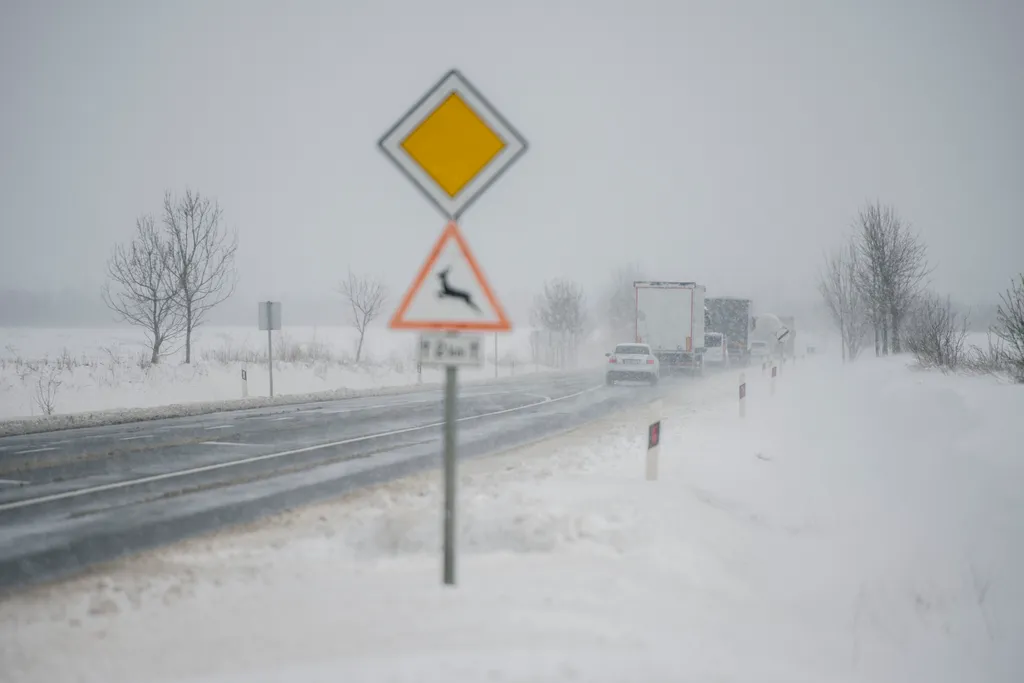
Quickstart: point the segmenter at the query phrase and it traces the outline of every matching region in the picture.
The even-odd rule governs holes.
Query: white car
[[[768,343],[764,341],[751,341],[749,349],[750,353],[750,361],[752,364],[763,363],[769,360],[771,355],[770,349]]]
[[[613,353],[606,353],[608,360],[606,367],[606,384],[610,385],[619,380],[625,380],[646,381],[653,385],[659,381],[660,375],[660,364],[648,344],[627,343],[617,345]]]
[[[720,333],[709,332],[705,334],[705,342],[704,363],[713,365],[724,366],[728,365],[728,353],[726,337]]]

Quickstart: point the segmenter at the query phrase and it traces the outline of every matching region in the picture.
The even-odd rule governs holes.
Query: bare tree
[[[1011,283],[1011,287],[1001,296],[1001,303],[997,309],[997,321],[992,331],[1006,344],[1004,351],[1015,379],[1019,382],[1024,382],[1024,273]]]
[[[893,207],[876,203],[866,205],[859,213],[855,226],[857,234],[860,266],[857,279],[858,287],[868,305],[869,317],[874,330],[876,355],[900,352],[901,329],[903,322],[919,294],[930,271],[927,261],[926,246],[901,218]]]
[[[170,246],[156,227],[152,217],[144,216],[136,220],[136,234],[129,244],[115,246],[107,264],[108,282],[103,285],[102,294],[104,302],[122,321],[144,329],[151,354],[150,362],[156,365],[165,349],[165,344],[179,338],[184,330],[184,319],[179,314],[175,299],[178,292],[178,285],[170,266]]]
[[[842,356],[843,362],[855,360],[862,348],[865,333],[870,324],[868,303],[859,288],[857,279],[860,269],[858,246],[852,240],[850,243],[826,257],[823,271],[820,276],[819,289],[828,310],[841,335]]]
[[[604,294],[603,306],[608,329],[617,335],[633,328],[635,319],[636,304],[634,282],[645,278],[639,264],[628,264],[613,271],[610,281]]]
[[[552,353],[554,361],[548,364],[563,367],[574,360],[586,332],[588,322],[587,315],[586,298],[582,288],[576,283],[562,278],[545,283],[542,293],[537,296],[531,314],[531,321],[547,332],[549,337],[549,347]]]
[[[185,362],[190,364],[193,333],[205,320],[207,314],[211,309],[231,296],[237,283],[234,259],[238,244],[237,233],[226,229],[222,222],[222,210],[217,202],[187,188],[183,197],[175,198],[167,191],[164,202],[164,222],[170,245],[170,268],[177,285],[175,300],[184,321],[185,337]]]
[[[359,334],[355,358],[356,363],[360,362],[365,335],[368,326],[378,317],[382,307],[388,296],[387,288],[383,282],[378,279],[367,276],[357,276],[349,269],[346,280],[340,283],[338,290],[346,299],[350,308],[350,319]]]
[[[955,370],[961,366],[967,358],[965,350],[965,341],[968,330],[968,321],[966,316],[961,316],[954,310],[948,296],[945,300],[933,293],[928,293],[919,297],[910,317],[905,336],[906,345],[920,365],[927,367],[937,367],[946,370]]]

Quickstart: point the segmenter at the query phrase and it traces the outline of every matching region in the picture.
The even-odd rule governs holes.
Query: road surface
[[[67,576],[88,566],[232,524],[237,524],[440,464],[442,429],[442,390],[433,387],[391,395],[256,409],[0,438],[0,590]],[[631,405],[652,400],[676,383],[664,381],[660,386],[604,386],[602,373],[532,377],[462,386],[458,404],[458,455],[463,458],[483,455],[544,438]]]

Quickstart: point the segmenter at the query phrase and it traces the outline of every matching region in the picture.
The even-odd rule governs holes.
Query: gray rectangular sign
[[[281,302],[275,302],[267,301],[265,302],[259,302],[259,330],[281,330]]]

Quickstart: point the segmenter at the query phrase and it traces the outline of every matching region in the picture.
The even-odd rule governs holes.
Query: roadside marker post
[[[378,141],[378,147],[449,221],[388,324],[391,329],[420,331],[418,366],[445,366],[444,419],[444,534],[443,583],[455,585],[457,453],[456,448],[457,367],[461,366],[481,366],[486,355],[482,335],[468,333],[495,332],[495,372],[497,376],[497,333],[511,331],[511,324],[459,230],[458,219],[528,148],[527,142],[458,70],[451,70]]]
[[[247,370],[244,366],[241,371],[242,397],[243,398],[248,398]]]
[[[739,380],[739,418],[745,418],[746,414],[746,384],[745,373],[741,373]]]
[[[658,471],[660,451],[661,436],[662,414],[663,410],[662,401],[658,400],[652,404],[652,417],[653,421],[648,425],[645,474],[648,481],[656,481],[658,477]]]
[[[776,389],[777,365],[773,364],[771,369],[770,388],[770,394],[774,397]]]
[[[274,395],[273,383],[272,330],[281,330],[281,302],[266,301],[259,303],[259,312],[258,316],[259,324],[259,330],[267,330],[268,352],[269,384],[269,394],[272,399]]]

